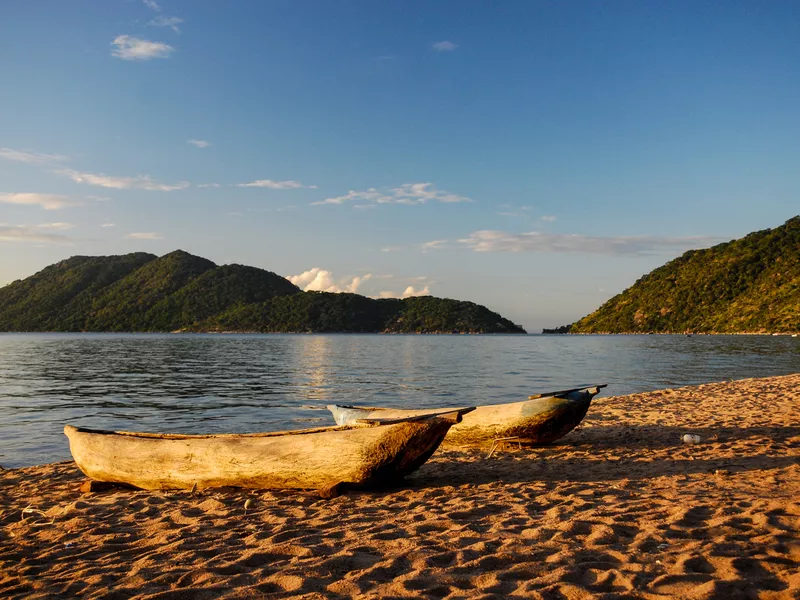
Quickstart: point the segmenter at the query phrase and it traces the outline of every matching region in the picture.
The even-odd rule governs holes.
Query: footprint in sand
[[[674,598],[686,598],[695,597],[696,586],[709,582],[712,578],[710,574],[694,573],[689,574],[669,574],[658,577],[651,582],[650,587],[656,593],[665,595]]]

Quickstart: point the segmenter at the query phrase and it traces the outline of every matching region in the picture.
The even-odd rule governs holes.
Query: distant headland
[[[304,292],[285,278],[267,270],[234,264],[219,266],[206,259],[178,250],[160,257],[142,252],[113,256],[75,256],[52,265],[29,277],[0,288],[0,332],[252,332],[275,333],[315,332],[451,334],[526,333],[523,328],[483,306],[470,302],[424,296],[401,299],[373,299],[350,293]]]
[[[745,237],[702,250],[691,250],[642,277],[631,287],[610,299],[595,311],[572,324],[545,330],[541,333],[680,333],[718,333],[795,334],[800,332],[800,216],[795,216],[779,227],[751,233]]]

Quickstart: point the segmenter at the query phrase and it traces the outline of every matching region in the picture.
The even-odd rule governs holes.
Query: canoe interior
[[[164,433],[135,432],[95,429],[68,425],[78,432],[99,435],[111,435],[155,439],[190,440],[209,439],[256,438],[275,437],[301,435],[332,431],[346,431],[366,427],[374,426],[379,424],[378,420],[374,422],[354,423],[343,425],[271,432],[237,433],[203,434],[186,434]]]
[[[536,393],[529,396],[529,399],[536,399],[546,397],[563,397],[573,392],[577,392],[586,390],[587,391],[595,389],[595,391],[589,393],[596,395],[601,388],[605,388],[609,384],[595,384],[591,385],[585,385],[563,390]]]

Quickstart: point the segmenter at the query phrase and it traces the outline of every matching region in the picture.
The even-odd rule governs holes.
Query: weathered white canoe
[[[608,384],[600,384],[531,395],[527,401],[479,406],[450,429],[441,445],[448,446],[478,446],[491,444],[495,439],[509,437],[518,439],[521,443],[535,445],[545,444],[559,439],[577,426],[586,415],[593,397]],[[407,416],[428,414],[438,409],[401,409],[337,405],[328,405],[338,425],[343,425],[365,418],[399,418]]]
[[[75,461],[83,473],[96,481],[122,483],[145,489],[185,489],[229,486],[266,489],[299,488],[321,489],[343,483],[359,487],[381,486],[394,482],[420,467],[435,451],[452,425],[472,408],[459,408],[394,419],[366,419],[347,425],[291,431],[243,434],[191,435],[124,432],[87,429],[66,425],[64,429]]]

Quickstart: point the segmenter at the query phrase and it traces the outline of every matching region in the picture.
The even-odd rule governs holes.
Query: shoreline
[[[663,335],[692,337],[695,336],[741,336],[790,337],[799,337],[800,333],[796,332],[575,332],[555,333],[551,332],[547,333],[533,334],[535,335],[548,335],[557,336],[561,335],[568,336],[588,336],[599,335],[614,336],[618,335],[627,336]]]
[[[85,478],[70,461],[0,471],[0,596],[11,598],[94,596],[149,598],[206,597],[478,597],[515,595],[534,598],[575,597],[685,598],[797,598],[800,594],[800,373],[782,376],[714,383],[619,396],[597,397],[580,427],[548,447],[518,450],[509,447],[487,460],[485,451],[439,451],[400,487],[388,491],[352,492],[328,501],[309,491],[220,490],[152,492],[116,489],[91,494],[79,491]],[[681,444],[685,432],[701,436],[699,445]]]

